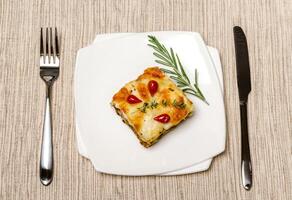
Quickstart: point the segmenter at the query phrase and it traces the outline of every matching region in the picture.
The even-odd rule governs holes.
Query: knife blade
[[[243,186],[246,190],[250,190],[252,186],[252,166],[250,156],[250,152],[248,134],[248,127],[247,118],[248,114],[247,110],[248,96],[251,90],[250,69],[249,63],[248,48],[246,37],[241,27],[236,26],[233,28],[235,47],[236,62],[237,76],[237,82],[239,95],[240,105],[241,129],[241,170],[242,182]]]

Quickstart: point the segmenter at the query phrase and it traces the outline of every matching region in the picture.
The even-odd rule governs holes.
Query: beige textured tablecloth
[[[175,200],[192,199],[208,199],[223,200],[248,199],[265,200],[292,199],[292,97],[292,0],[205,0],[166,0],[160,1],[148,0],[102,0],[96,1],[82,0],[31,0],[0,0],[0,177],[0,199],[126,199],[149,200],[160,199]],[[75,142],[74,125],[73,76],[75,57],[78,49],[91,43],[97,33],[159,31],[162,30],[199,31],[207,43],[218,48],[222,60],[224,76],[225,94],[228,133],[226,151],[214,160],[210,169],[205,172],[191,175],[167,177],[122,177],[96,173],[89,161],[78,155]],[[54,147],[55,165],[54,179],[50,187],[43,187],[40,183],[38,176],[39,167],[38,163],[44,110],[45,86],[39,77],[39,32],[41,26],[57,26],[61,37],[61,71],[59,79],[54,85],[53,96]],[[232,26],[241,25],[246,33],[249,45],[252,85],[249,104],[249,121],[251,153],[254,173],[254,185],[251,191],[247,192],[241,187],[240,166],[239,102],[236,81],[235,59]]]

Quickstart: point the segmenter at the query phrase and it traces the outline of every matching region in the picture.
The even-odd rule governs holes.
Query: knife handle
[[[247,114],[247,103],[245,102],[240,102],[240,106],[241,124],[241,167],[242,183],[245,189],[249,191],[252,186],[252,166],[250,156],[250,152],[248,135],[248,131]]]

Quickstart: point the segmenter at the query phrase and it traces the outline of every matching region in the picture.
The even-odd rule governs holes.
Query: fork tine
[[[50,52],[51,54],[50,61],[51,59],[54,64],[55,62],[55,54],[53,46],[54,41],[53,43],[52,31],[52,27],[51,26],[49,30],[50,42]]]
[[[57,29],[55,26],[55,47],[56,51],[56,55],[58,58],[60,54],[59,53],[59,49],[58,38],[57,33]]]
[[[46,42],[45,46],[46,50],[45,56],[48,57],[49,55],[49,41],[48,28],[46,28]],[[50,59],[47,60],[50,62]]]
[[[41,28],[40,35],[40,55],[43,56],[44,54],[43,40],[43,28]]]

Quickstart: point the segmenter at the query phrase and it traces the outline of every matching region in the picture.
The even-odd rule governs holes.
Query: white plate
[[[187,34],[176,32],[158,32],[154,34],[167,46],[173,47],[180,57],[188,72],[193,75],[194,67],[198,68],[201,87],[210,103],[210,107],[196,99],[191,97],[197,108],[195,115],[163,138],[159,143],[150,148],[146,149],[139,144],[135,136],[127,126],[122,123],[120,119],[109,105],[112,96],[125,83],[136,78],[146,67],[155,65],[151,50],[147,45],[147,33],[137,34],[133,36],[101,42],[97,45],[82,49],[78,52],[75,77],[76,120],[81,132],[84,133],[84,141],[89,153],[92,162],[97,171],[108,173],[126,175],[138,175],[159,174],[182,169],[210,158],[224,151],[225,143],[225,116],[222,96],[213,63],[203,42],[198,34]]]
[[[208,169],[210,167],[212,160],[212,158],[209,159],[193,165],[189,167],[171,172],[160,174],[161,175],[167,176],[172,175],[178,175],[187,174],[204,171]],[[220,84],[222,91],[222,93],[224,93],[223,88],[223,76],[221,64],[219,54],[217,49],[209,46],[207,46],[208,50],[213,61],[215,66],[216,71],[218,75]],[[114,38],[118,38],[131,35],[136,33],[113,33],[111,34],[98,34],[95,38],[93,44],[98,45],[98,41],[103,41]],[[83,156],[89,159],[91,159],[90,158],[87,152],[86,148],[83,143],[82,135],[79,131],[79,130],[76,124],[76,135],[78,152]]]

